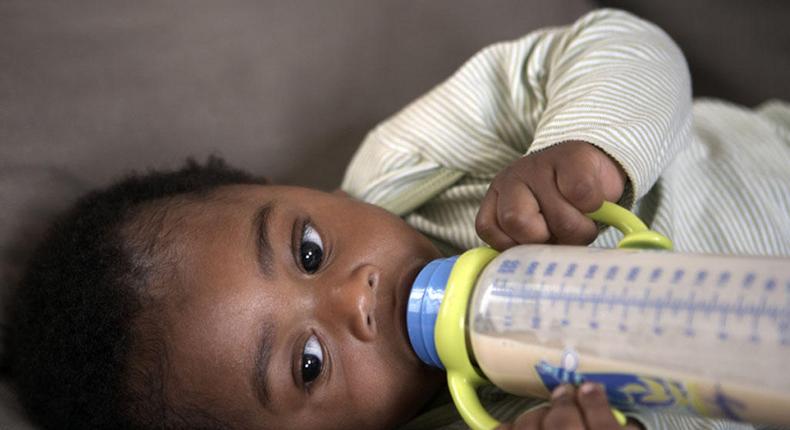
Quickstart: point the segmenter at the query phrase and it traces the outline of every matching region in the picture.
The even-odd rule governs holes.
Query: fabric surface
[[[585,0],[563,2],[506,0],[491,8],[472,0],[413,3],[356,0],[284,2],[207,1],[170,2],[146,1],[128,3],[87,0],[60,3],[42,0],[17,0],[0,2],[0,251],[0,296],[7,293],[31,249],[50,220],[83,192],[106,184],[132,170],[178,167],[188,156],[201,160],[214,153],[225,157],[230,163],[280,182],[330,189],[338,186],[345,164],[367,130],[443,78],[482,45],[548,24],[568,22],[593,6]],[[497,26],[479,24],[497,21]]]
[[[201,159],[216,152],[233,163],[280,181],[329,189],[337,186],[349,157],[370,128],[447,76],[480,47],[548,25],[566,24],[597,5],[590,0],[499,0],[491,3],[472,0],[442,0],[422,2],[348,0],[283,2],[265,1],[118,1],[76,0],[62,3],[45,0],[7,0],[0,3],[0,248],[0,303],[14,283],[33,245],[53,216],[86,190],[106,184],[127,170],[178,166],[188,155]],[[690,56],[697,85],[705,80],[720,84],[705,94],[734,99],[754,93],[759,101],[769,82],[759,71],[783,73],[783,58],[772,48],[787,46],[788,29],[749,19],[751,14],[718,14],[719,20],[696,20],[686,12],[705,2],[628,2],[621,6],[636,8],[647,19],[659,18]],[[746,5],[750,12],[779,22],[783,18],[770,1]],[[16,414],[0,409],[0,428],[27,428]],[[736,28],[737,44],[717,42],[728,28]],[[727,45],[738,49],[737,63]]]
[[[681,53],[659,28],[621,12],[603,11],[587,15],[570,28],[539,31],[518,40],[495,45],[480,52],[448,80],[372,131],[355,155],[341,187],[350,194],[404,216],[415,227],[462,250],[483,244],[474,231],[474,218],[491,179],[513,160],[565,141],[580,140],[594,144],[620,163],[629,178],[630,193],[621,201],[655,229],[673,239],[676,251],[757,255],[790,255],[790,142],[787,125],[789,105],[776,101],[753,111],[715,100],[700,101],[692,108],[687,70]],[[620,233],[609,228],[593,245],[613,247]]]
[[[10,383],[6,379],[0,383],[0,429],[9,430],[31,430],[35,428],[26,418],[24,411],[17,401]]]
[[[481,46],[546,25],[565,24],[595,6],[591,0],[499,0],[494,4],[472,0],[405,2],[398,0],[213,1],[209,0],[170,1],[144,0],[131,2],[92,0],[57,2],[47,0],[8,0],[0,2],[0,324],[4,324],[5,299],[15,283],[29,254],[53,216],[68,207],[78,195],[107,183],[131,170],[178,167],[188,156],[202,161],[210,154],[219,154],[232,164],[269,177],[277,182],[331,189],[337,186],[349,158],[369,129],[442,79]],[[17,413],[7,412],[0,403],[0,428],[27,428]]]
[[[623,201],[654,229],[674,239],[675,251],[759,255],[790,255],[790,104],[769,103],[754,111],[711,99],[691,104],[688,74],[681,52],[659,28],[624,12],[604,9],[588,14],[570,27],[537,31],[517,40],[493,45],[477,54],[449,79],[372,131],[354,157],[343,182],[343,189],[351,195],[401,215],[415,228],[460,250],[483,245],[475,233],[474,218],[492,177],[514,160],[563,142],[581,140],[595,144],[623,166],[631,186]],[[633,415],[649,429],[738,429],[752,426],[720,420],[641,413]],[[464,425],[452,419],[452,407],[417,418],[416,428],[428,422],[446,429]],[[506,398],[488,402],[512,419],[526,404]],[[621,233],[609,228],[592,245],[614,248]]]
[[[765,0],[758,2],[735,0],[656,1],[652,0],[598,0],[601,6],[625,9],[649,20],[667,31],[682,49],[689,61],[695,97],[715,97],[751,107],[756,106],[774,98],[790,101],[790,80],[786,79],[790,71],[790,34],[787,23],[790,12],[790,2],[783,0]]]

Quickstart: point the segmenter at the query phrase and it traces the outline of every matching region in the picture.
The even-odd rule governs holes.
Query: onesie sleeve
[[[532,153],[565,141],[580,140],[594,144],[621,164],[629,179],[631,196],[624,196],[623,204],[630,206],[635,200],[644,196],[678,152],[690,143],[692,108],[690,78],[685,60],[680,50],[664,32],[654,25],[624,12],[604,11],[584,17],[566,31],[544,40],[547,50],[556,52],[534,67],[544,69],[536,71],[536,77],[542,74],[544,106],[533,110],[537,118],[535,137],[527,152]]]
[[[669,37],[656,26],[623,11],[604,9],[586,14],[571,26],[539,30],[516,40],[495,44],[480,51],[447,80],[378,126],[368,135],[347,169],[342,188],[354,196],[377,204],[383,199],[390,201],[389,209],[399,213],[413,209],[439,193],[459,183],[468,188],[470,180],[488,184],[495,175],[518,158],[566,141],[581,140],[594,144],[621,164],[629,179],[629,195],[622,200],[627,206],[646,193],[672,158],[690,139],[691,96],[688,70],[681,52]]]

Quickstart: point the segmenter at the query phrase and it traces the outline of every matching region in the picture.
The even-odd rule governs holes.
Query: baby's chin
[[[399,426],[404,424],[419,415],[433,399],[437,396],[441,389],[446,383],[446,375],[442,370],[422,364],[422,373],[419,377],[420,383],[420,387],[410,398],[410,404],[401,416],[404,417],[396,424]]]

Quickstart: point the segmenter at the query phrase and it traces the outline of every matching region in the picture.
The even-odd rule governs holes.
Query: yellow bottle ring
[[[435,327],[435,343],[440,360],[447,370],[448,386],[455,405],[465,422],[474,430],[491,430],[501,424],[489,414],[482,405],[476,391],[479,386],[491,383],[471,364],[466,338],[466,312],[470,297],[478,276],[486,265],[498,255],[497,251],[487,247],[470,249],[458,258],[448,279],[444,297],[440,306]],[[662,249],[672,250],[672,242],[664,236],[647,228],[645,224],[631,212],[613,203],[605,202],[600,209],[587,215],[594,220],[615,227],[625,235],[617,246],[621,248]],[[622,427],[626,424],[627,419],[619,410],[612,409],[613,416]]]

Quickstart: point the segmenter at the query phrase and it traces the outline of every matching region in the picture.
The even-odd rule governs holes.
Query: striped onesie
[[[489,184],[498,173],[516,159],[564,142],[578,140],[592,143],[619,163],[629,179],[621,201],[654,229],[673,239],[676,251],[760,255],[790,255],[790,104],[774,101],[752,110],[716,100],[691,101],[690,80],[685,60],[674,42],[656,26],[621,11],[599,10],[585,15],[571,26],[539,30],[514,41],[495,44],[479,52],[447,80],[372,130],[351,160],[341,188],[354,197],[382,207],[403,217],[409,224],[434,239],[449,254],[484,244],[475,234],[474,219]],[[752,428],[722,421],[639,413],[638,418],[648,429],[679,428]],[[416,420],[413,428],[464,428],[450,409],[437,408]],[[490,403],[504,419],[534,404],[532,400],[493,395]],[[592,246],[615,247],[621,233],[606,228]]]

